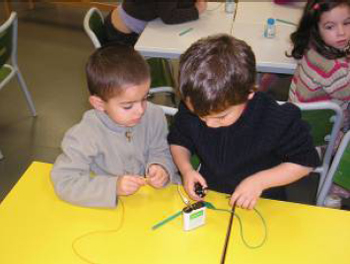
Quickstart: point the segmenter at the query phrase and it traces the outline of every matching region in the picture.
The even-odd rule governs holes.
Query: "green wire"
[[[279,22],[294,26],[297,26],[297,24],[287,20],[282,19],[278,19],[277,17],[276,21]]]
[[[165,219],[160,222],[152,227],[152,230],[154,230],[158,228],[167,223],[176,218],[182,214],[182,210]]]
[[[264,228],[264,237],[261,243],[260,243],[256,245],[250,245],[246,240],[244,236],[243,224],[241,219],[237,213],[235,213],[235,217],[236,215],[239,222],[240,230],[240,235],[242,240],[246,247],[250,248],[251,249],[256,249],[262,247],[265,243],[267,239],[267,225],[265,220],[262,215],[258,210],[254,208],[254,210],[258,215],[262,221]],[[213,208],[211,204],[210,208],[208,209],[212,209],[217,211],[221,211],[231,213],[231,210],[225,209]]]
[[[267,233],[268,233],[266,221],[262,215],[258,210],[254,208],[254,210],[260,218],[263,224],[264,228],[264,237],[261,243],[260,243],[256,245],[250,245],[246,240],[244,236],[243,222],[237,213],[235,213],[239,222],[240,230],[240,235],[243,242],[245,246],[251,249],[256,249],[262,247],[265,243],[267,239]],[[180,211],[165,219],[152,227],[153,230],[157,229],[167,223],[173,220],[182,214],[182,211]],[[206,208],[218,211],[231,213],[231,210],[227,209],[223,209],[217,208],[211,203],[209,202],[204,202]]]

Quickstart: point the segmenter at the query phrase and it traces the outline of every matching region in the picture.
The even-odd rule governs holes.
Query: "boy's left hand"
[[[259,179],[255,178],[251,176],[242,181],[237,187],[232,195],[230,201],[230,205],[232,206],[234,204],[239,207],[244,209],[248,209],[250,210],[254,208],[259,198],[263,191],[263,186]]]
[[[169,176],[166,170],[161,166],[156,164],[153,164],[149,166],[148,172],[146,176],[147,178],[147,182],[152,186],[156,188],[160,188],[164,187],[169,180]]]

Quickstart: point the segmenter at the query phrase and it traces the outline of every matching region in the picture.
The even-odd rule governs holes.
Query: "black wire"
[[[225,264],[226,255],[228,246],[231,233],[231,232],[233,221],[235,210],[235,203],[232,207],[232,209],[231,214],[227,231],[226,236],[224,247],[224,249],[222,255],[220,264]]]

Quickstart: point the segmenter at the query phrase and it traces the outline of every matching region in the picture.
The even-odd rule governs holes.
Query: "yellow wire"
[[[119,203],[121,206],[121,211],[122,209],[121,215],[121,219],[119,223],[119,225],[116,229],[108,230],[104,230],[90,231],[81,235],[73,240],[72,244],[72,248],[76,256],[77,256],[83,261],[90,264],[100,264],[97,262],[95,262],[91,260],[86,257],[81,253],[79,251],[76,245],[78,242],[87,237],[98,234],[115,233],[117,233],[122,227],[124,223],[125,207],[123,202],[119,197],[118,199]]]

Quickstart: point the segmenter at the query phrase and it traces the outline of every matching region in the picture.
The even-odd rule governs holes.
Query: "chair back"
[[[295,103],[301,109],[302,113],[302,119],[306,121],[310,126],[313,139],[315,146],[325,146],[326,149],[324,154],[321,158],[322,162],[322,165],[313,171],[320,174],[319,184],[318,187],[316,200],[318,200],[321,190],[326,178],[327,174],[329,170],[332,158],[337,139],[339,135],[341,126],[343,121],[343,113],[340,107],[335,103],[328,101],[323,102],[303,103]]]
[[[350,190],[350,132],[349,130],[343,138],[330,167],[326,180],[320,191],[320,194],[316,203],[323,206],[326,197],[330,189],[333,182],[337,184],[346,189]]]
[[[106,39],[106,34],[104,26],[104,19],[102,14],[100,10],[94,7],[90,9],[89,9],[84,18],[84,29],[87,34],[92,42],[95,48],[99,48],[105,43]]]
[[[332,132],[333,126],[334,125],[332,120],[334,115],[334,111],[329,109],[316,109],[318,110],[313,110],[303,111],[302,114],[302,119],[308,122],[311,126],[311,132],[315,146],[323,146],[328,144],[330,139],[331,138],[329,138]]]
[[[172,87],[174,86],[175,82],[172,76],[172,72],[170,68],[169,63],[165,59],[159,58],[152,58],[146,60],[150,66],[151,74],[151,86],[155,93],[162,92],[169,93],[174,96],[174,91]],[[104,19],[102,14],[99,9],[94,7],[89,9],[84,18],[84,22],[83,23],[85,32],[86,32],[93,44],[96,49],[99,48],[107,42],[107,38],[105,29],[104,24]]]
[[[171,88],[169,92],[174,93],[173,87],[175,86],[175,82],[173,77],[172,75],[172,71],[170,70],[168,65],[169,63],[166,59],[160,58],[148,58],[147,61],[150,67],[151,77],[151,87],[163,87],[165,86]]]
[[[1,67],[9,60],[16,50],[17,36],[16,31],[17,33],[17,16],[15,12],[12,12],[9,18],[8,19],[4,24],[0,26],[0,67]]]

